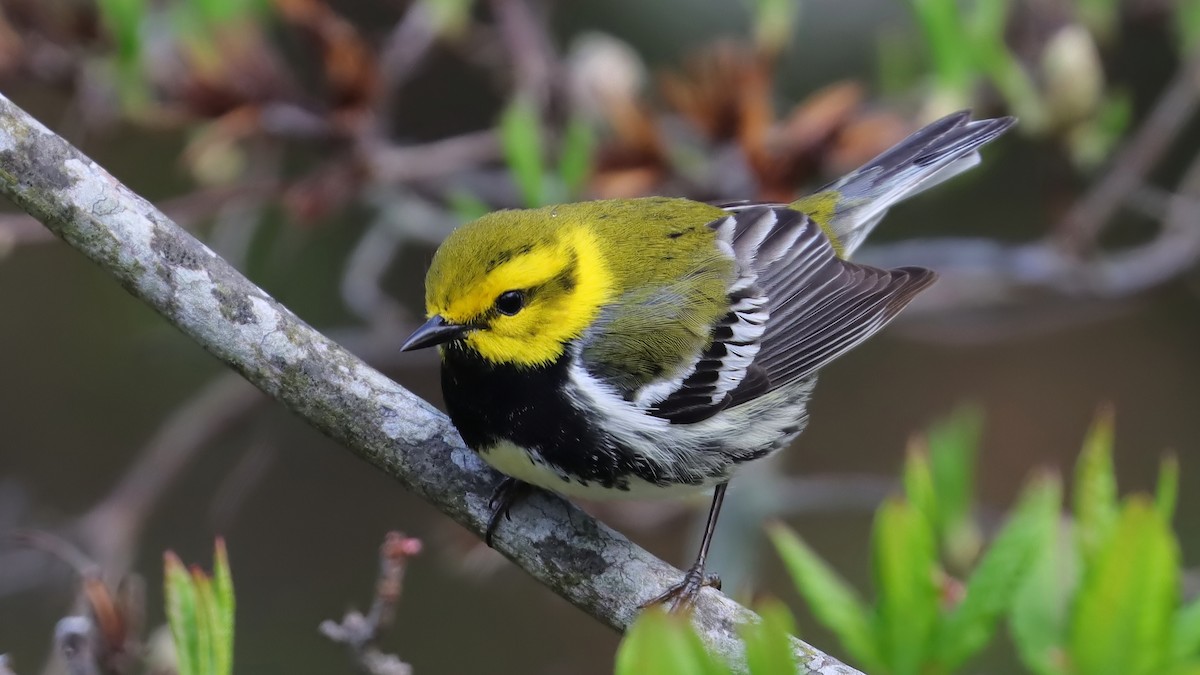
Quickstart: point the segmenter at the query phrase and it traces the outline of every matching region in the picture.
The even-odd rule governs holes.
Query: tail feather
[[[970,112],[962,111],[942,118],[926,126],[848,175],[791,205],[815,217],[835,239],[840,255],[848,257],[895,204],[947,180],[973,167],[981,161],[978,149],[1001,135],[1016,122],[1012,117],[970,121]]]

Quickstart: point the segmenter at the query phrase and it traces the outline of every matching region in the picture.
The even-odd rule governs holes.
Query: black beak
[[[411,334],[401,347],[401,351],[411,351],[449,342],[462,338],[470,330],[470,326],[449,323],[441,315],[435,315]]]

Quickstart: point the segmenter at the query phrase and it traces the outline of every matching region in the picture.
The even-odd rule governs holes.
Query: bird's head
[[[557,361],[569,341],[580,336],[612,294],[612,277],[594,233],[586,226],[586,220],[568,207],[549,207],[544,209],[503,211],[490,214],[456,229],[437,250],[426,278],[426,312],[429,320],[409,337],[401,348],[408,351],[441,344],[444,349],[471,349],[490,362],[531,368]]]

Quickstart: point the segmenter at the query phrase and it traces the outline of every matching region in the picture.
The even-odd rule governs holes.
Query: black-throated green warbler
[[[934,122],[839,181],[790,205],[745,203],[714,205],[678,198],[620,199],[493,213],[455,230],[435,253],[426,281],[427,322],[402,345],[406,351],[440,344],[443,389],[447,410],[466,443],[503,474],[487,535],[488,541],[521,490],[531,485],[569,496],[592,498],[669,496],[716,487],[700,553],[681,583],[650,601],[690,605],[702,586],[719,584],[704,572],[704,562],[728,481],[742,463],[762,458],[788,445],[807,424],[806,404],[820,368],[876,333],[936,277],[931,270],[912,267],[883,270],[846,261],[892,205],[979,163],[978,149],[1014,124],[1011,118],[971,121],[965,111]]]

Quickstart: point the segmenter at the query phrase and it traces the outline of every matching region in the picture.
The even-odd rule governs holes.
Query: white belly
[[[605,487],[593,481],[584,486],[576,480],[566,480],[556,471],[544,463],[536,462],[528,451],[508,441],[501,441],[489,449],[480,452],[482,459],[499,472],[535,486],[566,496],[594,500],[617,499],[651,499],[678,498],[695,495],[712,488],[717,482],[696,485],[682,484],[660,486],[633,476],[627,476],[629,490]]]

